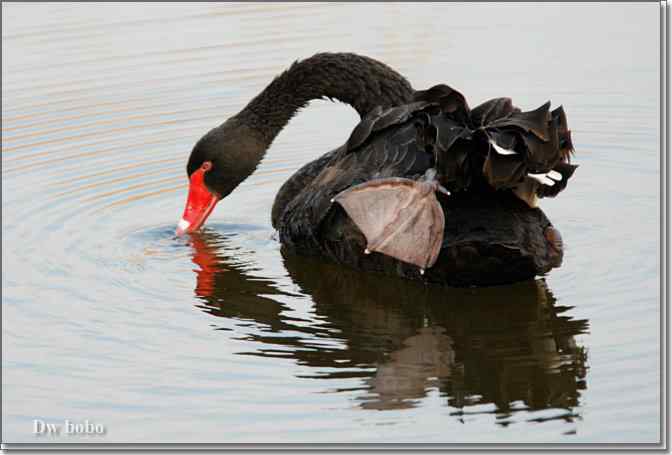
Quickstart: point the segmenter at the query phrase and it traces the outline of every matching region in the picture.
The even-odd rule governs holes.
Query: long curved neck
[[[409,102],[414,92],[410,84],[405,78],[388,66],[371,58],[349,53],[320,53],[296,63],[277,77],[235,117],[257,132],[268,146],[294,115],[299,110],[307,105],[312,99],[332,98],[352,106],[362,117],[378,105],[385,107]]]

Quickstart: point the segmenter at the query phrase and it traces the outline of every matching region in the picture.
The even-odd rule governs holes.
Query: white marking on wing
[[[562,174],[554,170],[552,170],[547,173],[547,175],[548,177],[556,181],[561,181],[562,179]]]
[[[549,178],[548,178],[547,174],[531,174],[531,173],[527,175],[532,179],[536,180],[541,183],[548,186],[553,186],[555,183],[555,181]]]
[[[501,147],[494,142],[494,140],[490,139],[490,144],[492,145],[496,152],[502,155],[513,155],[518,153],[513,150],[511,150],[505,149]]]

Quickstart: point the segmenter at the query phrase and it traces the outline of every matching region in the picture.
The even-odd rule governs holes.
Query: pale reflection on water
[[[655,442],[660,436],[659,235],[658,4],[356,4],[352,3],[40,4],[2,3],[2,138],[3,442],[78,442],[84,439],[33,436],[33,419],[104,423],[107,433],[86,442]],[[270,209],[276,189],[302,164],[344,142],[358,118],[345,106],[316,101],[277,138],[258,171],[217,208],[206,231],[189,239],[172,236],[186,193],[185,161],[196,139],[239,109],[292,61],[320,51],[354,51],[381,59],[406,75],[417,89],[444,82],[464,92],[471,106],[496,96],[509,96],[522,108],[536,107],[548,99],[566,107],[580,167],[564,194],[541,205],[568,245],[563,266],[544,277],[510,286],[464,289],[435,287],[356,272],[282,252],[270,226]]]

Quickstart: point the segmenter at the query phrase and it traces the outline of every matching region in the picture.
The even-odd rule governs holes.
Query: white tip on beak
[[[178,223],[176,233],[178,236],[184,234],[189,227],[191,223],[185,220],[185,219],[181,219]]]

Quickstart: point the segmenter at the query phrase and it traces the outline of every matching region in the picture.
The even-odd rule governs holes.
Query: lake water
[[[448,442],[657,442],[660,437],[660,241],[659,4],[639,4],[334,4],[53,4],[2,3],[2,442]],[[344,142],[358,118],[353,110],[343,105],[315,101],[280,134],[258,171],[218,206],[202,234],[181,240],[172,236],[186,197],[186,160],[193,144],[203,133],[237,111],[292,61],[324,51],[353,51],[380,59],[405,74],[417,89],[444,82],[462,91],[472,106],[492,97],[509,96],[522,108],[534,108],[549,99],[566,108],[580,166],[566,191],[556,199],[544,199],[541,206],[563,235],[567,247],[563,267],[529,282],[490,288],[452,289],[351,272],[333,265],[283,255],[270,224],[270,208],[278,187],[302,164]],[[106,426],[105,436],[34,436],[34,419],[57,424],[88,421]]]

